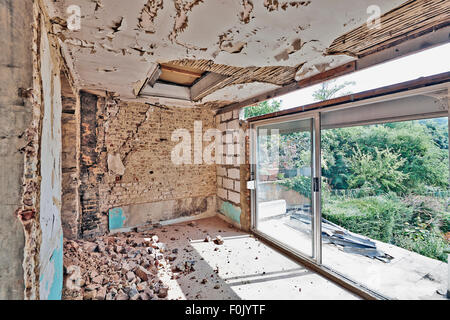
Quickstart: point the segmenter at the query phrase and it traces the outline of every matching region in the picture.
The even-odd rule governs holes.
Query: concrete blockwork
[[[216,165],[217,195],[217,210],[222,216],[226,220],[245,230],[250,230],[250,192],[247,188],[246,183],[250,177],[249,154],[249,139],[247,130],[248,126],[247,122],[239,120],[239,112],[236,110],[221,114],[215,116],[216,128],[222,131],[223,137],[222,154],[220,155],[221,163]]]

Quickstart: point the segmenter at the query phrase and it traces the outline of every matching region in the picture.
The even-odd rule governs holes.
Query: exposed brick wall
[[[106,223],[107,219],[103,217],[99,209],[99,185],[104,175],[104,164],[101,163],[99,148],[101,147],[101,140],[98,139],[99,133],[97,127],[97,115],[101,112],[102,98],[86,92],[80,92],[80,137],[81,143],[80,150],[81,154],[80,161],[80,184],[79,189],[81,216],[81,224],[79,230],[80,236],[89,238],[106,233]]]
[[[246,184],[249,179],[250,166],[248,157],[249,153],[248,144],[249,146],[248,127],[246,122],[239,119],[239,110],[235,110],[215,116],[217,128],[223,133],[223,149],[221,163],[217,165],[216,171],[217,175],[217,205],[218,211],[236,223],[242,228],[248,230],[250,227],[250,194]]]
[[[216,172],[215,165],[199,164],[174,165],[171,160],[171,150],[179,143],[170,139],[175,129],[186,129],[190,132],[193,142],[194,130],[194,121],[202,121],[203,132],[215,126],[213,113],[208,110],[165,107],[133,102],[116,101],[111,98],[98,97],[82,91],[80,100],[81,114],[80,198],[82,212],[81,229],[81,236],[90,237],[105,233],[108,227],[106,214],[110,208],[129,205],[187,198],[206,197],[216,194]],[[118,156],[125,169],[123,175],[108,168],[108,156]]]
[[[62,93],[62,116],[61,120],[62,140],[62,153],[61,157],[62,175],[62,196],[61,219],[64,237],[70,239],[76,239],[78,236],[79,218],[78,199],[78,179],[76,143],[77,139],[77,122],[75,112],[76,112],[77,98],[73,92],[66,77],[61,75]]]

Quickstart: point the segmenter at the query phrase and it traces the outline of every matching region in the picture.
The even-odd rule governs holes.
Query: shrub
[[[293,190],[306,197],[309,198],[311,197],[311,178],[306,176],[298,176],[291,178],[287,178],[283,180],[278,182],[279,184],[288,188],[289,189]]]
[[[409,176],[398,169],[404,164],[405,160],[400,158],[399,155],[392,152],[388,149],[379,151],[375,146],[375,155],[369,154],[363,154],[359,148],[356,149],[351,159],[351,164],[353,172],[349,179],[349,187],[364,190],[366,195],[375,195],[393,191],[394,192],[401,192],[405,191],[403,181]]]
[[[408,230],[407,235],[403,234],[396,237],[395,244],[400,247],[420,254],[431,258],[440,260],[446,262],[448,256],[445,252],[446,246],[447,248],[447,243],[442,235],[434,231],[425,230],[420,228],[415,228],[412,230]]]
[[[337,224],[353,232],[378,240],[389,243],[393,242],[394,231],[398,228],[398,223],[402,216],[405,212],[409,213],[410,209],[391,194],[390,196],[377,196],[353,199],[330,199],[324,202],[322,212],[324,217],[332,222]]]
[[[325,218],[353,232],[381,241],[395,245],[431,258],[446,261],[448,256],[443,252],[448,244],[441,232],[448,232],[448,213],[440,211],[444,205],[438,200],[433,198],[420,196],[411,196],[401,200],[394,193],[380,196],[375,196],[351,199],[340,197],[329,198],[323,203],[322,213]]]

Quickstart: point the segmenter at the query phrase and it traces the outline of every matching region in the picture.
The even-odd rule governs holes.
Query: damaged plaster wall
[[[208,164],[173,164],[170,151],[180,142],[172,141],[172,133],[178,129],[186,129],[193,140],[194,134],[194,121],[202,121],[202,132],[215,127],[213,111],[198,108],[188,109],[117,100],[110,95],[99,96],[81,90],[80,96],[81,110],[80,202],[82,211],[81,218],[80,237],[89,238],[108,232],[109,227],[108,213],[118,214],[118,219],[125,222],[118,227],[127,227],[186,216],[190,216],[215,211],[216,177],[215,166]],[[125,216],[122,220],[122,211]]]
[[[40,46],[40,69],[41,73],[43,113],[41,138],[40,165],[41,182],[40,187],[40,215],[39,215],[41,231],[40,258],[39,298],[56,300],[61,299],[63,270],[62,264],[63,256],[63,236],[61,222],[61,187],[62,181],[61,158],[62,147],[61,128],[61,117],[62,107],[59,59],[52,54],[45,24],[42,19]]]
[[[58,47],[47,33],[49,23],[39,1],[0,1],[1,26],[0,31],[2,48],[0,81],[1,85],[0,101],[2,116],[1,174],[3,182],[1,192],[2,220],[0,226],[0,234],[2,246],[0,253],[0,261],[2,272],[0,276],[0,297],[4,299],[57,299],[61,298],[62,282],[62,233],[60,219],[61,191],[61,169],[60,165],[61,149],[61,90],[59,80],[60,61]]]
[[[22,267],[25,240],[23,228],[20,222],[14,214],[15,210],[22,205],[22,180],[24,173],[24,158],[23,149],[27,142],[25,131],[29,126],[32,119],[32,108],[30,99],[23,95],[33,86],[32,76],[33,70],[31,45],[33,38],[31,27],[33,20],[33,5],[31,1],[24,1],[9,0],[0,2],[0,45],[2,49],[0,56],[0,176],[1,183],[0,191],[0,299],[24,299],[24,273]]]

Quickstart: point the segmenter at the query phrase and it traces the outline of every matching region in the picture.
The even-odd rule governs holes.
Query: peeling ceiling
[[[58,34],[67,62],[78,87],[111,91],[124,99],[133,99],[136,86],[145,80],[149,71],[156,64],[169,62],[192,67],[200,65],[201,70],[218,72],[230,76],[237,75],[200,100],[193,102],[179,102],[175,99],[160,99],[167,104],[191,106],[214,102],[222,105],[226,102],[236,102],[252,96],[333,68],[356,59],[352,55],[327,54],[327,50],[335,39],[366,23],[370,15],[367,10],[374,0],[342,0],[338,1],[322,0],[300,1],[262,0],[139,0],[128,1],[118,0],[44,0],[54,27],[53,33]],[[67,8],[71,5],[78,5],[81,10],[81,29],[74,31],[67,29]],[[383,14],[402,4],[405,0],[378,0],[377,4]],[[152,102],[157,102],[158,98],[151,98]]]

